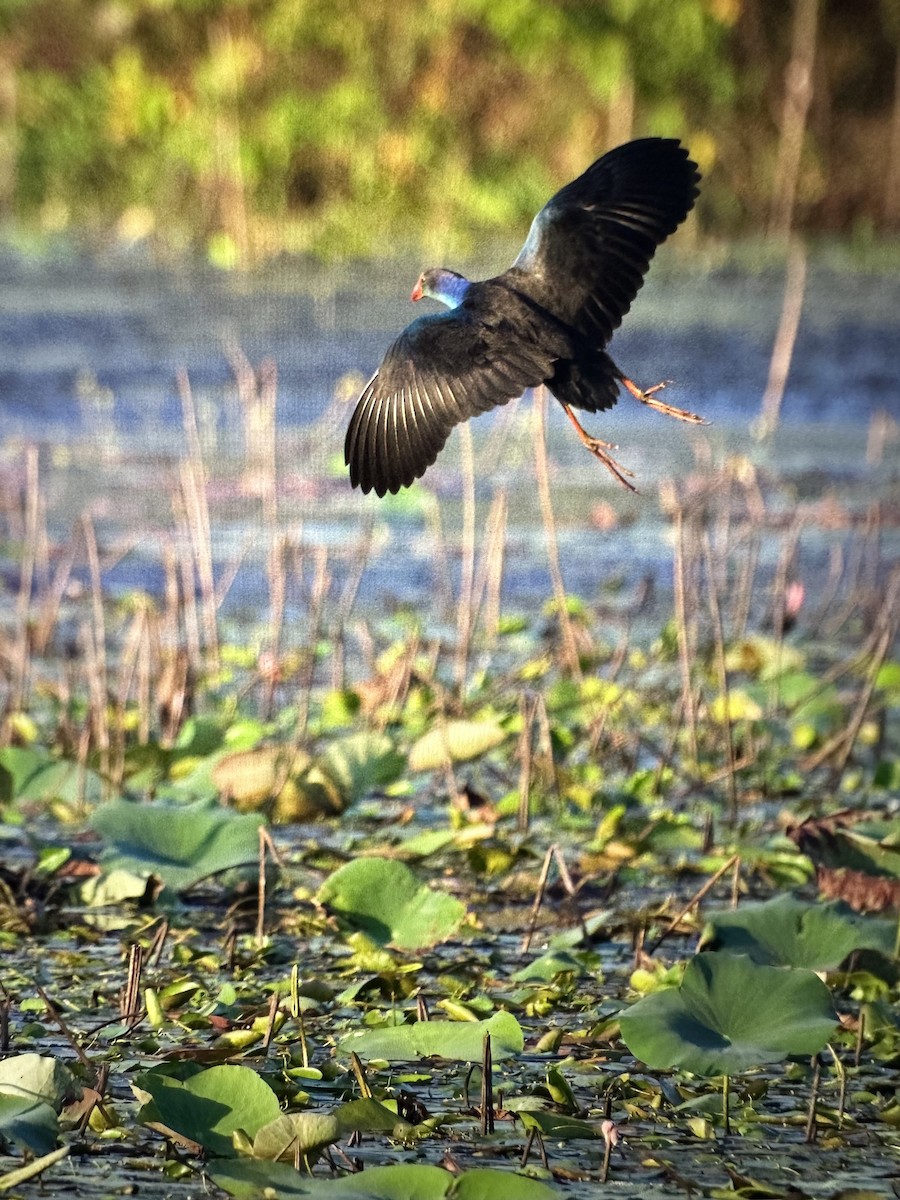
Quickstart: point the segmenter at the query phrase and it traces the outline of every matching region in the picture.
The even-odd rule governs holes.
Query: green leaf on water
[[[432,946],[453,936],[467,914],[465,905],[452,896],[429,888],[405,865],[395,860],[368,857],[354,860],[341,867],[325,880],[318,894],[318,901],[339,916],[344,923],[361,932],[380,945],[393,945],[403,949],[416,949]]]
[[[240,815],[205,800],[186,805],[158,803],[142,803],[121,800],[100,806],[93,815],[90,823],[106,842],[100,861],[106,873],[122,870],[146,877],[153,874],[175,890],[184,889],[213,874],[256,862],[258,855],[258,829],[262,818],[253,814]]]
[[[370,791],[387,786],[399,778],[405,766],[404,757],[397,752],[392,741],[387,735],[369,732],[358,732],[330,742],[317,762],[320,769],[336,783],[347,803],[353,803]]]
[[[266,1188],[272,1188],[278,1197],[315,1197],[321,1200],[554,1200],[560,1194],[545,1184],[514,1172],[491,1169],[475,1169],[455,1175],[435,1166],[415,1163],[372,1167],[353,1175],[338,1179],[319,1179],[300,1174],[283,1163],[263,1163],[252,1160],[232,1160],[215,1164],[210,1174],[216,1184],[241,1200],[257,1200]]]
[[[0,1092],[0,1144],[7,1142],[15,1143],[39,1155],[46,1155],[55,1149],[59,1130],[57,1113],[48,1103],[21,1095]]]
[[[622,1037],[632,1054],[652,1069],[680,1068],[702,1075],[729,1075],[794,1055],[810,1056],[822,1049],[834,1031],[837,1019],[829,990],[816,975],[809,971],[758,965],[745,955],[702,953],[689,960],[680,986],[659,991],[644,997],[619,1015]]]
[[[811,903],[785,893],[763,903],[748,903],[733,911],[724,911],[712,915],[702,935],[701,949],[748,955],[757,964],[800,967],[815,971],[835,970],[855,949],[876,949],[890,956],[894,949],[895,927],[893,922],[859,915],[843,902]]]
[[[0,1093],[26,1098],[30,1101],[40,1101],[49,1105],[58,1113],[68,1101],[81,1096],[82,1090],[67,1066],[54,1058],[33,1053],[12,1056],[0,1062]]]
[[[438,769],[450,762],[467,761],[478,757],[502,744],[508,734],[496,720],[468,720],[458,719],[445,722],[429,730],[414,743],[409,754],[409,768],[412,772]]]
[[[310,1168],[326,1147],[336,1142],[342,1136],[343,1130],[336,1116],[330,1113],[301,1112],[289,1114],[283,1113],[260,1128],[253,1139],[253,1157],[275,1161],[294,1162],[297,1158]]]
[[[383,1059],[389,1061],[413,1061],[433,1057],[470,1062],[481,1061],[485,1034],[490,1034],[492,1057],[495,1062],[521,1053],[524,1048],[524,1036],[520,1025],[511,1013],[501,1010],[485,1020],[476,1022],[429,1021],[353,1032],[341,1040],[337,1049],[343,1056],[355,1052],[365,1059]]]
[[[517,1113],[525,1129],[535,1128],[546,1138],[553,1140],[592,1139],[600,1136],[597,1125],[571,1116],[540,1110],[524,1110]]]
[[[248,1067],[222,1065],[198,1071],[183,1080],[153,1071],[144,1072],[139,1081],[141,1088],[150,1094],[151,1100],[141,1108],[138,1119],[143,1124],[160,1125],[189,1141],[197,1143],[214,1155],[229,1157],[234,1154],[232,1134],[240,1129],[252,1140],[262,1127],[282,1116],[276,1095],[257,1073]]]

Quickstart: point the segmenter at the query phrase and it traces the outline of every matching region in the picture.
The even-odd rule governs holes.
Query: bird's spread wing
[[[504,278],[558,317],[605,346],[628,311],[656,249],[687,216],[698,193],[699,172],[683,146],[674,139],[649,138],[630,142],[602,156],[578,178],[561,189],[535,217],[524,247]]]
[[[389,348],[383,362],[362,393],[348,427],[345,443],[345,458],[353,485],[382,496],[412,483],[434,462],[454,426],[481,412],[507,402],[551,375],[555,355],[522,337],[516,323],[504,315],[489,311],[481,315],[464,305],[450,312],[422,317],[411,324]]]

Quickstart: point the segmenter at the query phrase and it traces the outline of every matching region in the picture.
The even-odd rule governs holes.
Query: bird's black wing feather
[[[602,156],[578,178],[561,189],[534,218],[528,238],[513,266],[500,279],[530,296],[546,310],[605,346],[629,309],[657,247],[677,228],[694,205],[700,176],[686,149],[673,139],[646,138],[627,143]]]
[[[350,422],[345,441],[345,457],[353,486],[382,495],[413,483],[434,462],[454,426],[479,413],[506,402],[551,376],[558,351],[552,346],[553,336],[530,338],[519,313],[503,312],[504,303],[478,302],[476,298],[447,313],[426,316],[413,322],[388,349],[381,366],[363,391]],[[515,297],[508,297],[506,307],[516,304]]]

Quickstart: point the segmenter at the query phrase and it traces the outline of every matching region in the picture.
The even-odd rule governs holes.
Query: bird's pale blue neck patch
[[[461,304],[470,285],[470,281],[457,273],[447,270],[440,270],[434,272],[423,290],[425,294],[450,308],[454,308]]]

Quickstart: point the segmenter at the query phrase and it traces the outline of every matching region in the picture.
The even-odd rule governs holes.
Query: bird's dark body
[[[414,320],[395,341],[360,398],[347,431],[345,454],[353,485],[383,495],[410,484],[433,463],[454,425],[543,383],[563,405],[591,412],[606,410],[616,403],[621,373],[604,350],[641,285],[655,249],[679,225],[693,205],[699,176],[685,149],[673,140],[646,139],[621,146],[596,161],[583,175],[560,190],[538,214],[516,262],[502,274],[482,282],[467,282],[451,271],[425,271],[414,295],[431,295],[455,306],[448,311]]]

